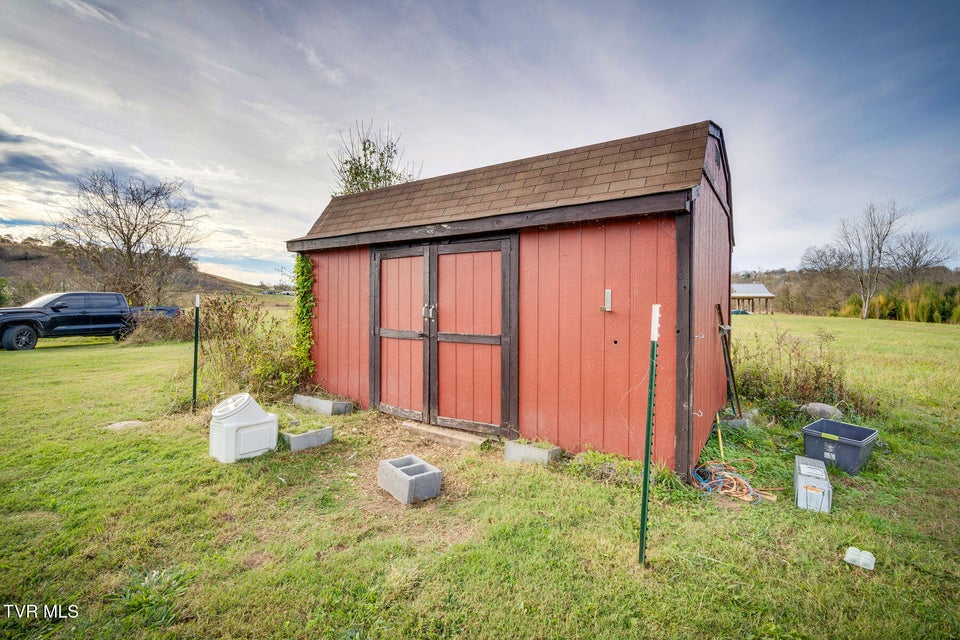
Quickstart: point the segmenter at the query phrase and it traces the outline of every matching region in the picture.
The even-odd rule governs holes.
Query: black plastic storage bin
[[[856,475],[871,456],[874,444],[879,435],[877,430],[827,419],[819,419],[803,428],[805,451],[806,457],[822,460],[825,464],[838,467],[852,475]]]

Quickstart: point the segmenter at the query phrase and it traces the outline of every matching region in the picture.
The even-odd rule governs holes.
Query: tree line
[[[928,231],[915,227],[904,229],[910,213],[893,200],[882,203],[869,203],[858,217],[841,219],[831,243],[807,247],[798,270],[780,270],[738,274],[738,279],[764,283],[776,296],[776,308],[786,312],[817,315],[838,315],[852,317],[890,319],[925,322],[943,322],[960,323],[960,269],[951,269],[946,265],[957,256],[957,248]]]

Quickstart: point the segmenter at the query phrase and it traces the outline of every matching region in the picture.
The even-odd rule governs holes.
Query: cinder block
[[[508,462],[526,462],[546,465],[553,461],[558,460],[561,454],[561,449],[557,446],[553,446],[546,448],[532,444],[526,443],[519,443],[515,441],[507,441],[505,445],[504,456],[504,460]]]
[[[351,412],[353,407],[352,403],[348,402],[332,401],[298,394],[293,397],[293,405],[326,415],[343,415]]]
[[[333,427],[329,426],[317,430],[313,430],[300,434],[294,434],[282,431],[281,436],[285,442],[289,445],[291,451],[295,452],[314,447],[325,445],[331,441],[333,433]]]
[[[389,493],[403,504],[411,504],[436,497],[440,493],[442,477],[441,470],[427,463],[417,456],[411,454],[399,458],[381,461],[378,470],[378,485]]]

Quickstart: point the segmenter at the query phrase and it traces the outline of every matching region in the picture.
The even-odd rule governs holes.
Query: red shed
[[[653,456],[682,473],[689,473],[709,435],[714,415],[726,402],[726,382],[716,307],[727,317],[730,304],[730,260],[733,243],[730,177],[722,130],[708,121],[332,199],[307,234],[287,243],[288,249],[308,255],[314,264],[316,308],[314,326],[315,381],[333,393],[392,414],[438,425],[504,436],[548,440],[573,453],[589,448],[639,458],[643,452],[651,305],[662,304]]]

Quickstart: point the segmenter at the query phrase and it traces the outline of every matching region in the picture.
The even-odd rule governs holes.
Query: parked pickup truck
[[[19,350],[32,349],[37,343],[38,339],[63,336],[113,336],[118,339],[133,329],[139,316],[146,314],[179,315],[180,307],[130,307],[124,295],[119,293],[83,292],[66,292],[44,295],[18,308],[0,308],[0,344],[6,350]]]

